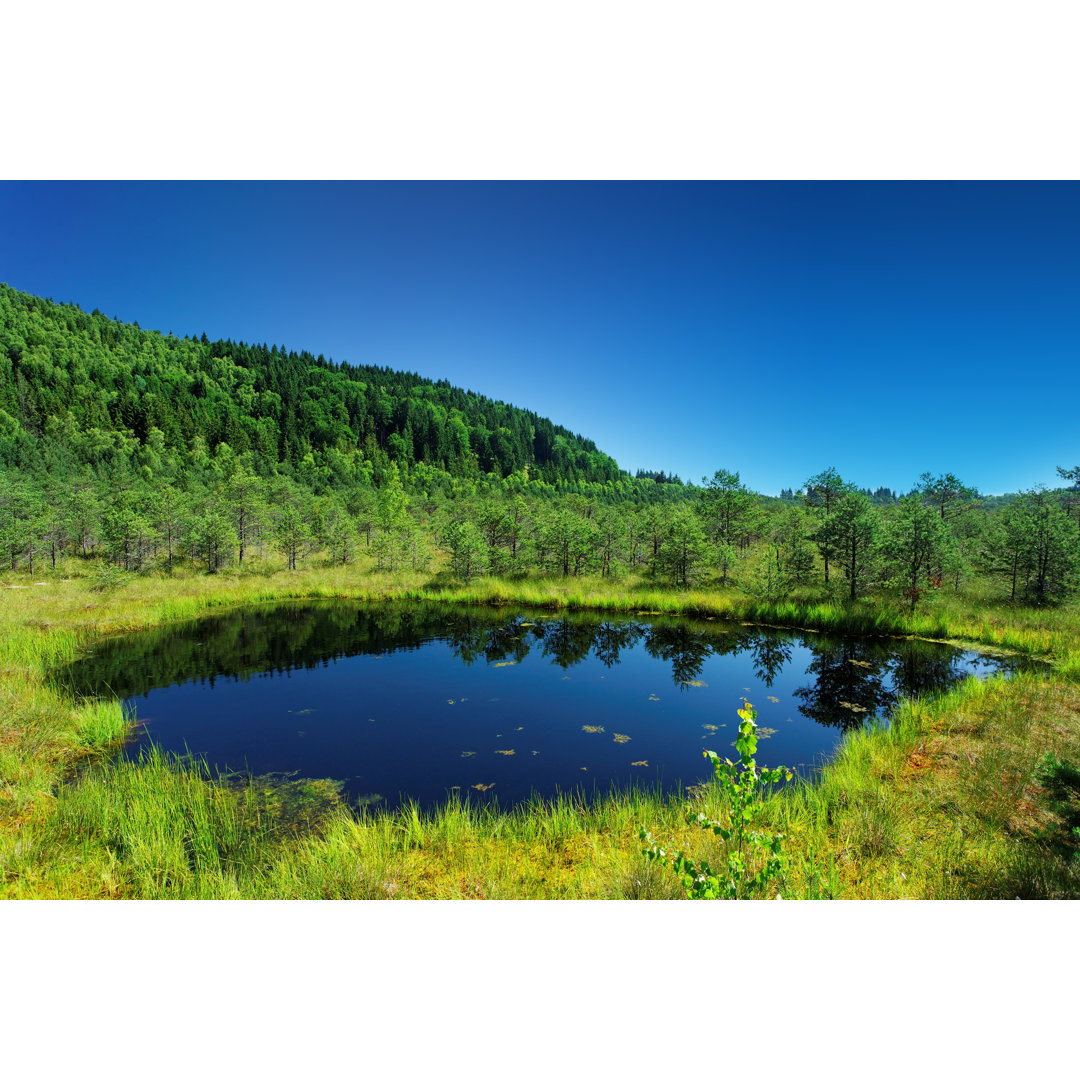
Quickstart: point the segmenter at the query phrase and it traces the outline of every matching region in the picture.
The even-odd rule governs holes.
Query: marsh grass
[[[978,596],[939,595],[914,615],[887,601],[844,604],[812,593],[768,604],[729,589],[665,590],[643,581],[477,579],[460,587],[417,574],[376,575],[355,567],[284,572],[254,566],[239,574],[133,576],[120,588],[95,593],[91,568],[68,564],[37,587],[0,591],[0,895],[11,897],[673,898],[678,883],[644,861],[637,832],[642,825],[695,858],[715,858],[708,836],[687,822],[688,806],[711,797],[708,788],[667,798],[648,788],[534,801],[509,811],[453,795],[436,811],[348,808],[331,782],[212,776],[199,762],[152,752],[137,762],[105,759],[133,722],[115,700],[76,700],[49,676],[106,636],[186,620],[222,607],[294,598],[404,599],[687,615],[848,633],[913,635],[973,643],[1051,660],[1054,674],[968,682],[935,700],[901,704],[885,728],[852,732],[813,780],[788,784],[767,803],[767,827],[783,830],[790,862],[780,887],[784,897],[1074,897],[1080,895],[1076,870],[1077,771],[1080,767],[1080,656],[1076,608],[1022,610]]]
[[[85,701],[74,712],[75,724],[79,739],[85,746],[96,749],[102,749],[122,743],[130,733],[134,725],[133,715],[129,714],[119,700],[94,699]]]

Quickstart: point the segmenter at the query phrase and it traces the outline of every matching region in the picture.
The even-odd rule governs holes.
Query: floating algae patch
[[[500,662],[495,662],[492,666],[496,668],[501,668],[505,667],[514,666],[517,664],[517,661],[502,661]]]
[[[641,760],[639,761],[635,761],[630,763],[632,767],[648,767],[649,763],[647,760]]]
[[[614,733],[613,737],[615,742],[621,744],[631,741],[631,737],[628,735],[618,733]]]
[[[602,726],[594,725],[582,725],[581,731],[591,734],[605,733],[605,728]]]
[[[482,792],[486,792],[496,786],[494,782],[489,784],[478,783],[470,786],[475,790]]]
[[[699,679],[689,679],[681,682],[680,686],[685,687],[702,688],[708,686],[708,683]]]
[[[714,724],[704,724],[700,726],[705,730],[711,732],[715,732],[719,730],[718,726]]]
[[[765,727],[757,727],[755,733],[759,739],[767,739],[777,734],[777,729]]]
[[[767,700],[773,703],[779,703],[780,699],[773,695],[768,695]]]
[[[515,749],[510,749],[508,750],[495,750],[494,752],[501,755],[506,756],[511,756],[515,755]]]
[[[468,758],[476,755],[476,751],[468,750],[466,751],[462,751],[460,756],[463,758]]]

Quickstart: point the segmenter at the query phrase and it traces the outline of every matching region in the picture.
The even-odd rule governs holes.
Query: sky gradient
[[[922,472],[952,472],[987,494],[1056,483],[1055,467],[1080,463],[1075,407],[1080,389],[1080,185],[1073,183],[360,183],[350,184],[226,183],[0,183],[0,279],[16,288],[167,332],[277,344],[338,360],[406,369],[530,409],[593,440],[625,469],[663,469],[695,482],[723,466],[754,489],[772,495],[831,465],[857,485],[909,490]]]

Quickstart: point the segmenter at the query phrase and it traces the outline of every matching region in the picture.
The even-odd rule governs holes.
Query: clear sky
[[[909,489],[923,471],[954,473],[987,494],[1056,482],[1055,467],[1080,463],[1080,185],[1073,183],[707,183],[26,183],[0,183],[0,279],[16,288],[167,332],[280,344],[337,360],[407,369],[534,410],[591,439],[627,469],[665,469],[695,482],[721,467],[738,471],[748,486],[771,495],[830,465],[861,486]]]

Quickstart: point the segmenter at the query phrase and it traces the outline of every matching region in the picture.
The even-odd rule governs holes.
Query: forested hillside
[[[246,454],[259,476],[282,470],[315,489],[334,477],[340,482],[379,482],[386,467],[393,462],[407,479],[417,463],[456,478],[533,481],[568,490],[597,485],[649,493],[655,484],[635,482],[591,442],[532,412],[413,374],[381,367],[348,365],[282,347],[178,337],[141,329],[71,305],[58,304],[0,285],[0,463],[32,469],[36,466],[110,468],[126,458],[141,467],[164,454],[213,454],[223,445],[237,458]]]

